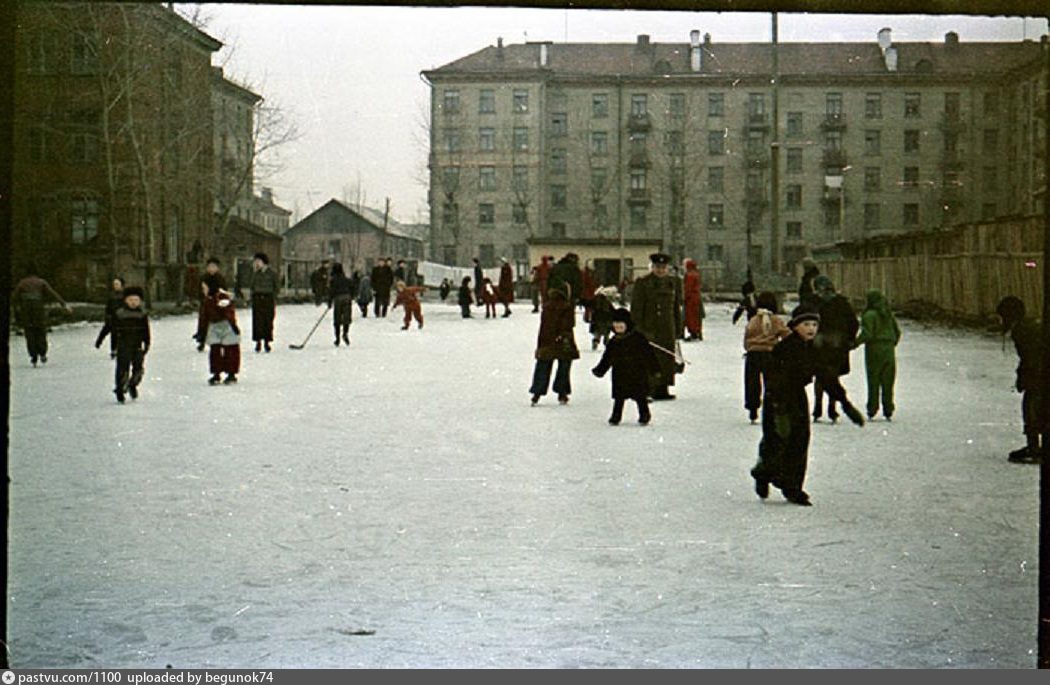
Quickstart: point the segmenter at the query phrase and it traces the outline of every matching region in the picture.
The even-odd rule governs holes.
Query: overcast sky
[[[430,96],[419,71],[440,66],[504,39],[506,44],[535,40],[563,42],[634,42],[638,34],[649,34],[653,42],[687,42],[690,29],[710,33],[714,42],[769,41],[771,21],[769,13],[653,12],[614,10],[565,10],[530,8],[435,8],[243,5],[202,5],[206,31],[226,44],[213,63],[225,64],[227,77],[247,85],[294,115],[303,136],[280,150],[282,171],[259,184],[273,187],[278,203],[294,211],[293,221],[302,218],[331,198],[356,200],[359,191],[366,203],[380,209],[388,196],[393,217],[404,222],[427,221],[423,120]],[[878,29],[890,26],[894,41],[941,41],[946,31],[955,30],[962,41],[1036,39],[1046,31],[1046,19],[903,15],[842,15],[780,14],[780,41],[875,41]],[[188,15],[195,7],[182,5],[178,9]]]

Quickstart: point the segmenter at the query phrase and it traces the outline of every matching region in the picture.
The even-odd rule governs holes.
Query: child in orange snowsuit
[[[426,288],[419,286],[408,286],[402,281],[396,281],[397,295],[393,307],[395,310],[401,304],[404,308],[404,324],[401,330],[408,330],[412,319],[414,316],[418,324],[418,328],[423,328],[423,320],[419,296]]]

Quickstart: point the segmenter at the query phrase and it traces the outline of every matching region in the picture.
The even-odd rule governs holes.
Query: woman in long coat
[[[695,260],[687,259],[684,265],[686,270],[683,289],[685,327],[689,334],[688,340],[703,340],[702,330],[703,308],[701,293],[701,275]]]
[[[535,355],[535,367],[530,391],[533,405],[537,404],[541,396],[547,394],[553,364],[557,361],[557,369],[552,388],[558,395],[559,403],[564,404],[568,403],[571,392],[570,374],[572,361],[580,356],[574,337],[575,311],[573,306],[568,302],[565,290],[556,287],[549,290],[542,311]]]
[[[504,308],[503,318],[511,315],[509,304],[514,302],[514,280],[513,269],[505,257],[502,262],[498,284],[498,291],[499,301],[503,304]]]

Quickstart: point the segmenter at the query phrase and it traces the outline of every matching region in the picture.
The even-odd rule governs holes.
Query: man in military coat
[[[650,273],[636,280],[634,285],[630,310],[637,329],[643,333],[650,341],[664,350],[655,350],[659,363],[660,370],[651,387],[653,400],[670,400],[675,398],[669,392],[669,386],[674,385],[676,372],[680,363],[674,354],[676,339],[683,335],[683,288],[681,280],[669,274],[670,255],[662,253],[650,254],[651,268]]]

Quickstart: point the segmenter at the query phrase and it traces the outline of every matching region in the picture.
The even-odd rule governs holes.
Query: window
[[[724,116],[724,93],[708,93],[708,117],[720,117]]]
[[[453,202],[445,202],[443,206],[443,223],[447,226],[453,227],[458,226],[459,222],[458,218],[458,205]]]
[[[551,222],[551,235],[556,238],[564,238],[566,234],[566,224],[563,222]]]
[[[667,151],[671,156],[679,157],[683,154],[685,149],[684,140],[684,131],[680,130],[672,130],[666,132],[666,143]]]
[[[998,152],[998,129],[985,129],[983,132],[983,151],[986,156],[995,156]]]
[[[802,206],[802,186],[799,184],[788,184],[786,187],[786,209],[800,209]]]
[[[791,138],[803,135],[803,112],[788,112],[786,118],[786,136]]]
[[[904,100],[904,116],[907,118],[917,118],[921,116],[921,95],[918,93],[905,93]]]
[[[490,127],[483,127],[479,129],[479,149],[482,151],[495,151],[495,129]]]
[[[513,113],[528,113],[529,94],[528,90],[518,89],[513,90]]]
[[[707,257],[708,261],[714,261],[719,262],[723,261],[724,255],[724,250],[722,245],[716,244],[709,244],[707,247]]]
[[[561,184],[551,185],[551,207],[554,209],[565,209],[567,204],[567,199],[566,186]]]
[[[915,166],[910,166],[908,167],[904,167],[903,174],[903,186],[906,188],[914,188],[919,186],[919,167]]]
[[[881,132],[878,130],[867,130],[864,132],[865,140],[865,155],[878,156],[881,152]]]
[[[31,161],[36,162],[41,162],[47,160],[46,130],[41,126],[32,126],[29,131],[29,152]]]
[[[829,130],[825,132],[825,148],[829,150],[842,150],[842,134],[841,130]]]
[[[765,132],[761,130],[756,130],[752,129],[747,131],[746,142],[746,150],[749,155],[762,155],[766,150]]]
[[[958,141],[959,137],[957,133],[951,132],[944,132],[944,151],[947,153],[957,153],[958,149]]]
[[[865,97],[865,119],[882,119],[882,102],[880,93],[868,93]]]
[[[983,96],[983,109],[985,117],[993,117],[997,116],[999,109],[999,103],[997,95],[995,92],[986,92]]]
[[[865,167],[864,172],[864,191],[877,191],[881,189],[881,171],[880,167]]]
[[[880,205],[877,203],[866,203],[864,206],[864,228],[870,230],[878,229],[880,226]]]
[[[592,225],[595,230],[602,231],[608,228],[608,223],[607,208],[605,204],[601,203],[595,203],[591,206],[593,211],[592,218]]]
[[[550,174],[563,175],[567,173],[567,153],[565,149],[555,149],[551,151],[550,170]]]
[[[97,236],[98,230],[98,204],[96,200],[78,200],[71,203],[71,239],[74,244],[85,244]]]
[[[632,205],[630,209],[630,227],[632,230],[639,231],[646,229],[647,223],[647,212],[645,207],[640,205]]]
[[[798,239],[802,238],[802,223],[798,221],[790,221],[786,223],[786,234],[788,238],[793,238]]]
[[[567,113],[561,112],[556,113],[552,113],[550,123],[550,135],[555,136],[563,136],[567,135],[568,119]]]
[[[526,190],[528,186],[528,168],[524,165],[516,165],[513,167],[512,178],[512,186],[514,190],[521,191]]]
[[[87,133],[73,133],[71,137],[72,149],[72,161],[76,163],[92,163],[97,160],[98,150],[98,139],[95,135]]]
[[[837,117],[843,113],[843,97],[841,93],[826,93],[826,114],[832,117]]]
[[[745,178],[745,188],[748,194],[753,197],[757,195],[757,197],[761,197],[764,193],[765,186],[764,175],[762,171],[753,170],[749,170]]]
[[[444,91],[443,104],[443,111],[447,114],[456,114],[460,112],[460,91],[457,89],[447,89]]]
[[[442,172],[443,186],[446,191],[455,191],[459,187],[460,169],[458,166],[451,166],[449,167],[445,167]]]
[[[997,167],[993,166],[985,166],[983,170],[983,190],[992,194],[998,190],[997,175]]]
[[[494,166],[481,166],[479,169],[479,190],[495,190],[497,186],[496,181],[496,171]]]
[[[720,193],[724,192],[724,167],[717,166],[719,167],[708,167],[707,191],[711,192]]]
[[[526,207],[523,203],[515,202],[512,206],[512,211],[513,223],[516,225],[523,225],[527,223],[527,214]]]
[[[479,114],[495,113],[495,97],[493,89],[481,89],[479,95]]]
[[[725,152],[725,134],[723,130],[708,131],[708,153],[711,155],[723,155]]]
[[[748,98],[748,114],[754,118],[764,118],[765,112],[765,96],[761,93],[749,93]]]
[[[685,95],[682,93],[672,93],[669,97],[669,108],[668,113],[670,117],[677,118],[681,118],[685,116]]]
[[[710,229],[720,229],[724,227],[724,206],[720,203],[714,203],[712,204],[708,204],[708,219],[707,224]]]
[[[478,205],[479,209],[479,224],[483,226],[492,226],[495,222],[495,208],[493,203],[481,203]]]
[[[608,143],[607,145],[608,136],[607,132],[601,131],[591,132],[591,153],[594,155],[608,155]]]
[[[959,118],[960,114],[960,93],[956,92],[946,92],[944,95],[944,111],[946,118],[953,119]]]
[[[484,266],[490,266],[494,264],[495,260],[494,244],[479,244],[479,262]]]
[[[608,94],[604,93],[596,93],[592,95],[592,118],[604,118],[608,116]]]
[[[81,33],[74,33],[71,57],[71,73],[77,75],[94,74],[97,67],[97,58],[98,54],[97,43],[93,36],[85,35]]]
[[[993,202],[989,203],[983,203],[981,210],[981,218],[984,220],[989,220],[994,219],[997,213],[997,207],[996,203]]]
[[[631,94],[631,108],[630,112],[632,116],[645,116],[648,112],[647,104],[648,99],[646,94]]]
[[[448,130],[445,131],[445,147],[446,151],[452,153],[459,152],[461,149],[461,138],[460,131],[454,129]]]
[[[801,173],[803,170],[803,148],[794,147],[792,148],[787,148],[786,155],[786,165],[787,173]]]
[[[903,205],[902,212],[902,223],[906,226],[917,226],[919,223],[919,205],[916,203],[907,203]]]
[[[456,247],[453,245],[446,245],[442,247],[443,257],[443,264],[451,266],[456,264]]]
[[[514,127],[512,132],[513,140],[513,149],[516,151],[527,151],[529,148],[529,130],[525,127]]]
[[[591,185],[592,197],[599,198],[603,195],[606,188],[607,178],[608,177],[607,170],[602,168],[591,169]]]
[[[644,191],[647,187],[647,173],[645,169],[634,168],[630,170],[629,183],[632,194],[636,194],[636,191]]]
[[[919,151],[920,131],[916,130],[904,130],[904,153],[918,153]]]

